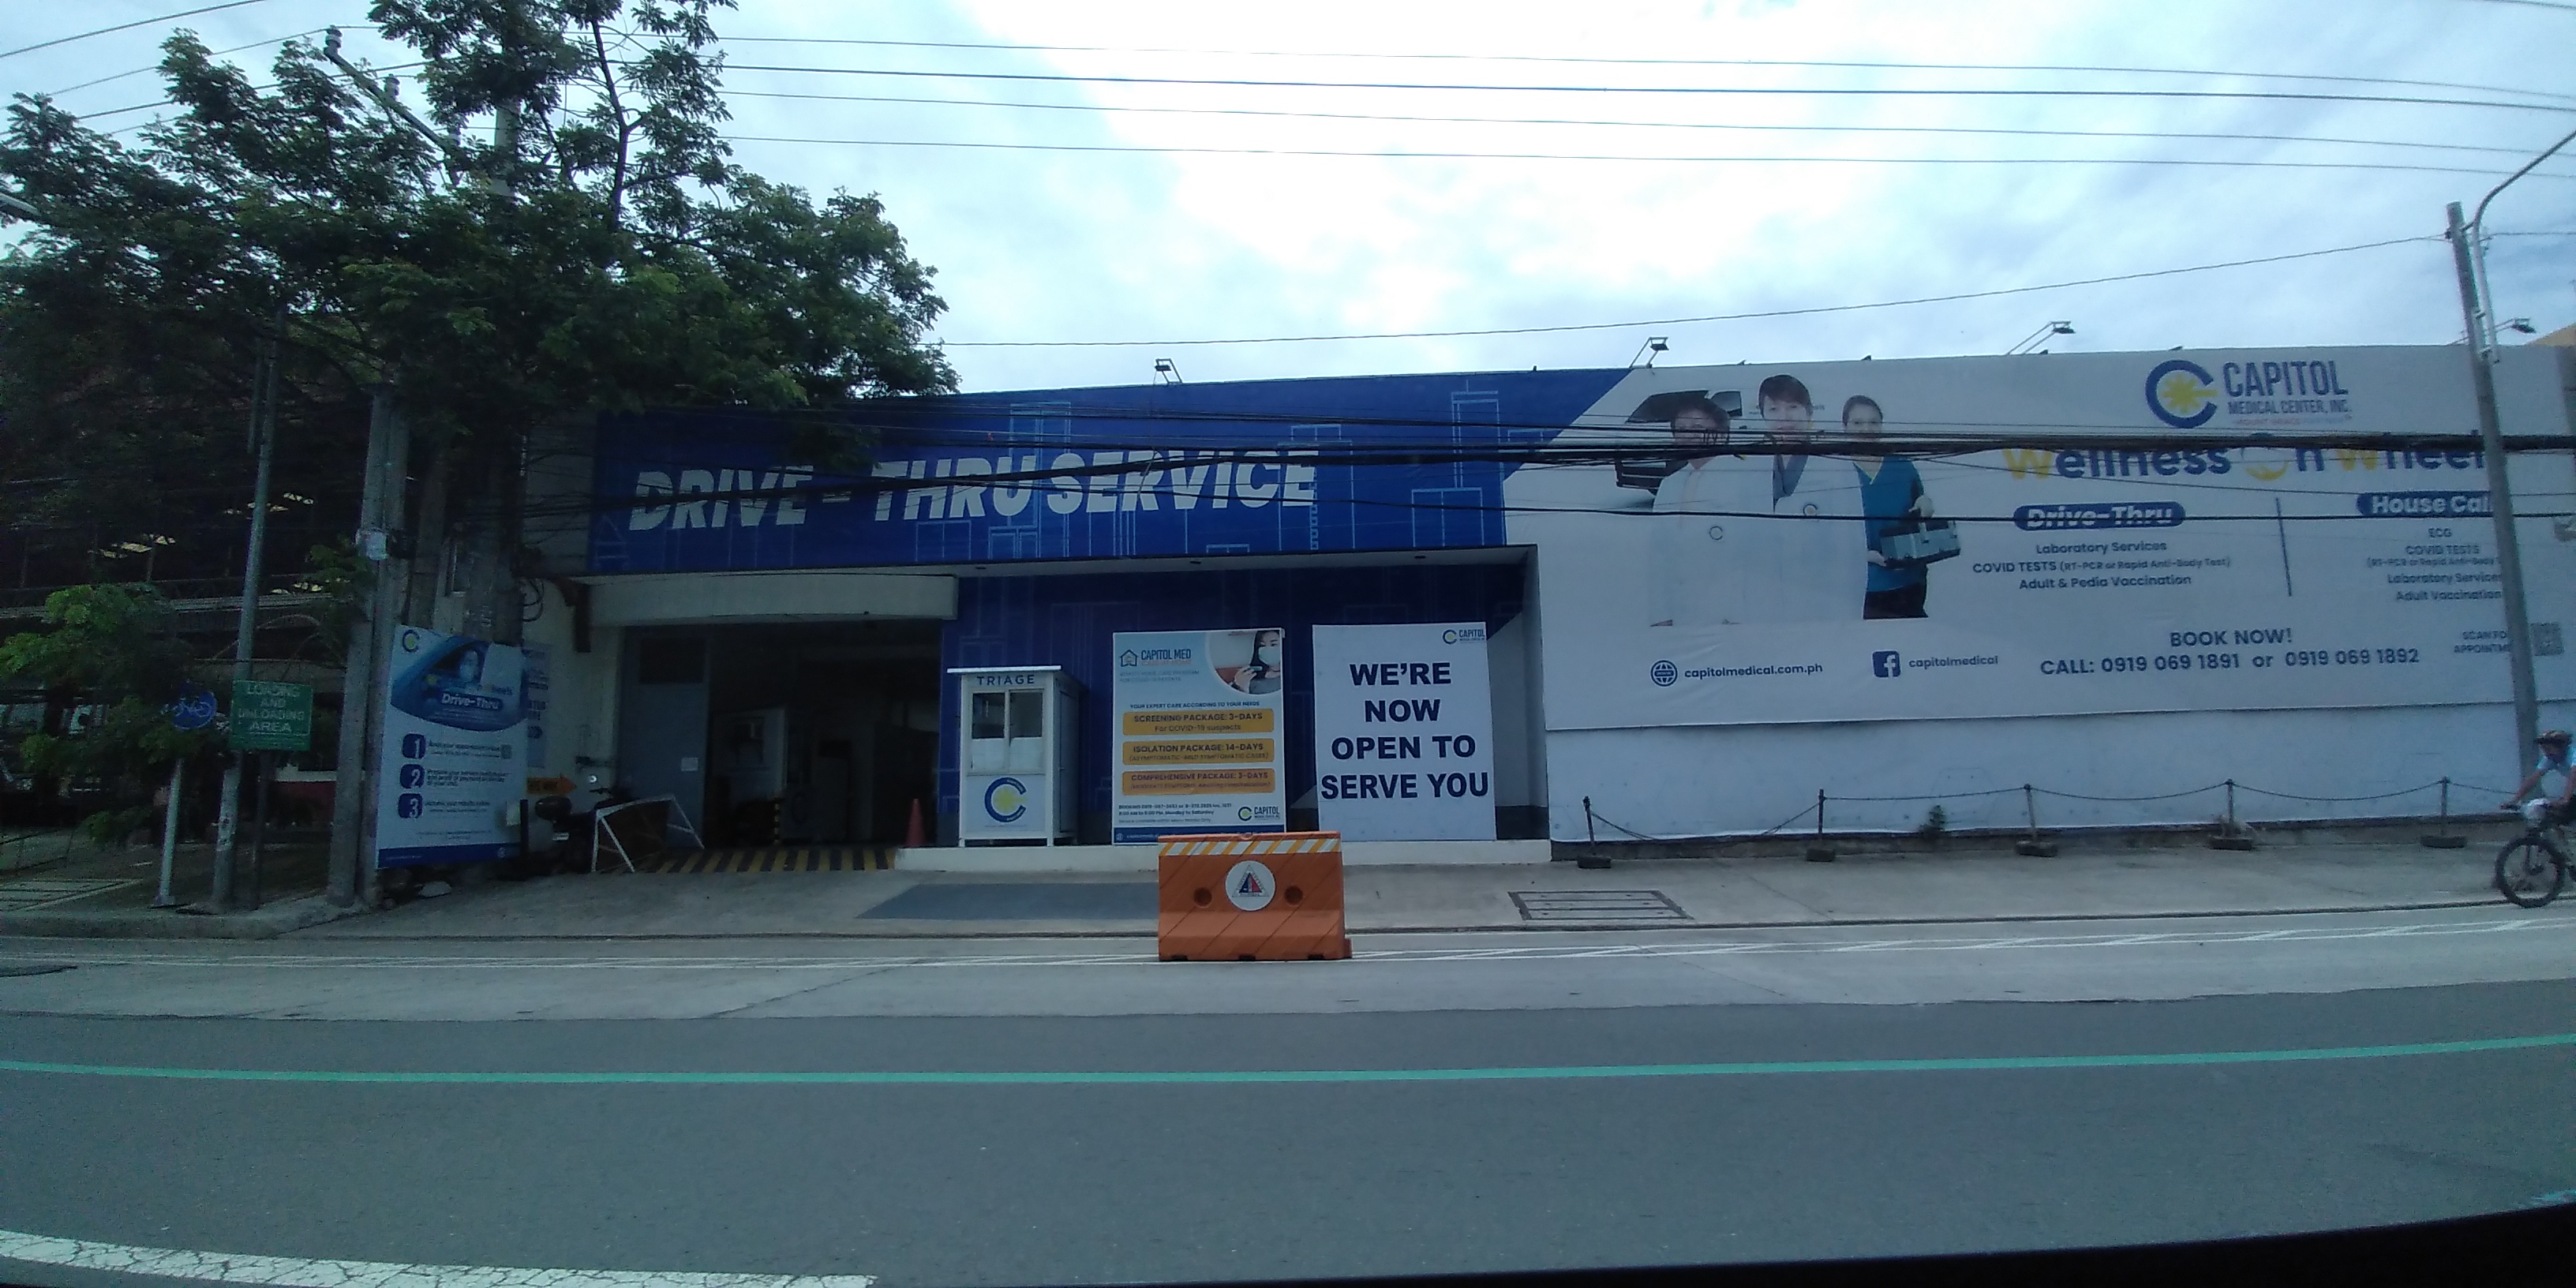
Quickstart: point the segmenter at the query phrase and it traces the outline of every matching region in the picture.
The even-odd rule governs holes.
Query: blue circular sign
[[[216,696],[209,690],[192,683],[185,686],[178,700],[167,708],[173,727],[183,730],[195,730],[207,727],[215,720],[218,709]]]

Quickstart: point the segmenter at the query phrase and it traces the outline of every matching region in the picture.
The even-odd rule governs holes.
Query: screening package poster
[[[524,791],[528,715],[524,655],[518,648],[407,625],[396,630],[388,661],[389,688],[378,775],[376,864],[380,867],[489,861],[517,856],[520,842],[506,815]]]
[[[2475,435],[2468,369],[2458,349],[2345,349],[2020,356],[1638,370],[1555,441],[1627,449],[1627,461],[1520,467],[1506,485],[1512,542],[1535,545],[1547,625],[1546,708],[1551,729],[2501,702],[2508,692],[2498,563],[2483,454],[2459,443],[2379,449],[2298,445],[2324,435]],[[2543,698],[2576,696],[2563,630],[2576,608],[2576,534],[2542,513],[2518,523]],[[2569,414],[2549,363],[2500,367],[2500,400],[2509,434],[2567,436]],[[2516,491],[2539,509],[2567,492],[2565,453],[2527,452],[2510,460]],[[1868,454],[1870,439],[1963,442],[1963,451]],[[1830,439],[1832,455],[1780,450]]]
[[[1348,840],[1494,840],[1497,831],[1492,786],[1492,717],[1484,623],[1465,623],[1313,627],[1316,786],[1320,825]]]
[[[1282,749],[1285,629],[1264,628],[1245,630],[1117,633],[1113,637],[1113,844],[1150,843],[1172,834],[1284,831],[1286,822]]]

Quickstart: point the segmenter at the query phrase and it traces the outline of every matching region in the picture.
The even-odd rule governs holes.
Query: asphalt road
[[[0,1230],[147,1247],[449,1265],[876,1275],[889,1284],[1091,1282],[1663,1264],[2165,1241],[2364,1225],[2501,1210],[2576,1188],[2576,1124],[2566,1112],[2576,1045],[2422,1050],[2576,1031],[2576,982],[2555,978],[2112,1002],[1905,1001],[1894,1004],[1640,1004],[1634,957],[1549,958],[1554,995],[1529,1005],[1221,1013],[1228,990],[1259,976],[1212,966],[1206,1013],[979,1013],[542,1021],[186,1018],[30,1013],[16,989],[97,975],[104,1010],[130,1005],[152,977],[227,970],[198,962],[0,978],[0,1150]],[[2173,969],[2209,970],[2212,957],[2272,961],[2283,941],[2167,925]],[[363,969],[365,990],[518,991],[530,972]],[[1765,969],[1913,972],[1930,952],[1834,950],[1768,955]],[[554,989],[667,978],[632,965],[543,971]],[[948,970],[979,995],[1080,971]],[[103,1069],[294,1071],[297,1081],[109,1075]],[[137,1280],[0,1260],[8,1277],[59,1284]],[[2556,933],[2455,938],[2527,944],[2532,976],[2569,941]],[[404,1071],[491,1078],[402,1084],[348,1079]],[[268,967],[250,977],[309,990],[313,968]],[[1029,1011],[1072,1011],[1052,981]],[[1,945],[0,971],[44,953]],[[1516,987],[1533,977],[1522,960],[1494,970]],[[672,1072],[735,1080],[641,1081]]]

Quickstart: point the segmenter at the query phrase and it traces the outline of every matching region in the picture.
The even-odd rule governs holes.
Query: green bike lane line
[[[0,1073],[225,1082],[514,1085],[925,1085],[931,1086],[1411,1083],[2149,1068],[2357,1060],[2520,1051],[2576,1047],[2576,1032],[2388,1045],[2239,1051],[1571,1066],[1279,1070],[929,1071],[822,1070],[818,1071],[402,1071],[186,1068],[0,1060]]]

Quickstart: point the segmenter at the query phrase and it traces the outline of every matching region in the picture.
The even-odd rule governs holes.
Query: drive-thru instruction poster
[[[1492,790],[1491,707],[1484,624],[1476,623],[1316,626],[1313,631],[1316,786],[1320,825],[1350,840],[1494,840],[1496,828]]]
[[[1120,633],[1113,636],[1113,843],[1150,843],[1167,834],[1285,830],[1284,774],[1281,753],[1285,630],[1266,628],[1250,630]]]
[[[396,630],[388,668],[390,683],[378,775],[376,864],[380,867],[489,861],[515,856],[520,846],[506,813],[524,791],[526,718],[523,655],[518,648],[417,627]]]

